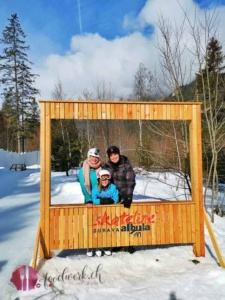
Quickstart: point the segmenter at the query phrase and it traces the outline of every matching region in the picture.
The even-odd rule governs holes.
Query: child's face
[[[102,186],[104,187],[108,186],[109,182],[109,180],[110,180],[108,176],[106,175],[107,176],[102,176],[100,180]]]

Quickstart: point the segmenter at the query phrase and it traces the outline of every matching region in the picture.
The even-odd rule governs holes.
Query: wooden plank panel
[[[83,210],[85,210],[81,207],[80,206],[78,210],[79,224],[79,247],[77,248],[82,249],[83,247],[84,236],[83,227]]]
[[[187,239],[188,241],[187,236],[187,212],[186,207],[187,207],[186,205],[182,205],[182,209],[181,207],[182,211],[182,243],[187,243]]]
[[[133,120],[137,119],[137,104],[132,104],[132,118]]]
[[[172,119],[171,118],[171,105],[167,105],[166,108],[167,121],[168,120]]]
[[[104,222],[102,222],[101,226],[98,226],[97,239],[97,248],[101,247],[103,246],[103,242],[102,229]],[[102,210],[101,206],[97,206],[97,215],[103,218],[105,216],[103,215],[102,214]]]
[[[188,120],[192,120],[192,105],[188,105],[187,108],[187,116]]]
[[[192,242],[195,243],[196,241],[196,222],[195,209],[195,205],[192,205],[191,208],[191,230]]]
[[[148,235],[149,232],[146,230],[147,231],[143,230],[142,235],[142,245],[147,245]],[[147,205],[143,206],[142,207],[142,212],[143,216],[147,216],[148,214],[147,209]],[[147,223],[147,219],[144,219],[146,220],[142,220],[144,221],[142,222],[146,228]]]
[[[144,239],[143,243],[145,245],[151,245],[152,243],[152,224],[151,222],[147,222],[150,227],[150,231],[147,231],[146,234],[147,235],[146,244]],[[148,203],[146,206],[146,215],[150,217],[152,215],[151,208],[151,207]]]
[[[179,243],[179,237],[178,222],[178,207],[179,206],[175,205],[173,207],[173,215],[174,215],[173,219],[174,223],[173,221],[174,225],[173,223],[174,231],[174,241],[175,245],[177,243]]]
[[[169,224],[170,226],[169,221],[169,205],[164,205],[164,221],[165,219],[164,224],[165,240],[165,244],[170,244],[170,228]]]
[[[106,247],[107,243],[107,222],[103,222],[105,223],[103,224],[101,230],[102,228],[102,244],[99,246],[103,246]],[[102,216],[107,215],[107,210],[106,206],[102,205],[104,206],[100,206],[101,208],[101,214]]]
[[[59,117],[60,119],[64,119],[65,117],[65,103],[60,103],[59,106]]]
[[[162,118],[163,120],[167,120],[167,107],[164,103],[164,105],[162,105]]]
[[[50,103],[50,113],[51,119],[55,119],[56,118],[55,113],[55,107],[54,103]]]
[[[185,118],[184,113],[184,105],[179,105],[179,118],[180,120],[184,120],[184,116]]]
[[[110,120],[111,118],[111,105],[108,103],[106,103],[106,119]]]
[[[180,205],[178,205],[178,238],[179,236],[178,242],[181,243],[182,243],[182,206]]]
[[[73,103],[69,103],[69,112],[70,110],[69,118],[72,119],[74,118],[74,107]]]
[[[138,121],[141,117],[141,106],[139,102],[136,106],[136,117]]]
[[[174,238],[174,213],[173,206],[171,205],[169,205],[169,240],[170,244],[171,244],[175,243]]]
[[[164,207],[165,206],[161,205],[159,206],[160,220],[161,218],[160,230],[160,244],[165,244],[165,220]]]
[[[140,119],[143,120],[145,119],[145,106],[142,102],[140,105]]]
[[[69,210],[69,249],[73,249],[74,247],[74,234],[73,219],[73,210],[71,207]]]
[[[187,225],[187,243],[191,243],[192,242],[191,231],[191,205],[187,205],[187,221],[186,219]]]
[[[170,118],[171,120],[175,120],[176,119],[175,114],[175,105],[174,104],[170,106]]]
[[[151,104],[149,104],[149,119],[152,120],[154,119],[154,106]]]
[[[60,208],[59,215],[59,249],[65,249],[64,247],[64,243],[65,229],[65,225],[64,210],[63,208]]]
[[[88,110],[87,103],[85,100],[82,104],[81,102],[82,107],[81,112],[82,110],[82,116],[79,116],[82,118],[80,119],[87,120]]]
[[[157,106],[155,103],[153,106],[153,119],[156,120],[157,120],[158,116]]]
[[[54,214],[54,210],[50,210],[50,233],[51,231],[50,238],[50,250],[56,249],[54,248],[55,246],[55,225],[54,223],[55,219]]]
[[[133,233],[132,235],[129,231],[128,239],[129,237],[129,240],[128,244],[131,245],[135,245],[135,237]],[[136,205],[134,205],[133,202],[129,210],[129,214],[130,216],[134,216],[136,209]],[[129,223],[134,223],[132,219],[129,219]]]
[[[89,208],[87,209],[88,219],[88,243],[87,248],[93,248],[93,228],[94,230],[93,223],[93,208]]]
[[[93,248],[97,248],[98,246],[98,227],[99,229],[98,220],[98,211],[97,206],[94,206],[92,210],[93,212]]]
[[[124,119],[123,114],[124,114],[123,109],[123,104],[120,104],[119,107],[119,119],[122,120]]]
[[[118,120],[120,119],[120,106],[118,105],[116,105],[114,109],[115,109],[115,119]]]
[[[138,232],[142,233],[140,234],[138,234],[137,237],[137,244],[141,246],[143,245],[143,235],[144,231],[143,230],[141,231],[140,232],[138,228]],[[144,206],[140,206],[136,205],[136,207],[140,214],[140,218],[141,220],[144,214]],[[141,222],[137,225],[140,225],[137,227],[142,228],[143,224],[143,222]]]
[[[145,120],[149,120],[150,116],[150,105],[146,105],[145,108]]]
[[[155,216],[153,223],[151,225],[151,235],[152,245],[155,245],[156,243],[156,233],[157,221],[158,223],[157,219],[156,210],[156,206],[154,205],[152,206],[151,207],[151,214]]]
[[[73,218],[74,225],[73,229],[74,243],[74,248],[80,249],[79,248],[79,217],[78,212],[79,214],[79,209],[77,206],[75,209],[74,207],[73,213],[74,217]]]
[[[131,236],[132,238],[132,244],[130,245],[139,245],[139,242],[142,242],[141,237],[143,232],[139,231],[140,221],[140,217],[142,213],[142,206],[138,206],[137,204],[132,204],[133,209],[132,214],[133,216],[137,216],[132,218],[131,223],[133,223],[129,225],[132,227],[129,227],[133,229],[129,231],[130,238]],[[126,211],[127,213],[127,209],[125,209]],[[130,240],[131,242],[131,237]]]
[[[85,120],[89,119],[89,106],[86,101],[85,103],[84,101],[84,118]],[[90,110],[92,114],[92,110],[90,108]]]
[[[97,103],[97,119],[100,119],[100,121],[102,117],[101,104],[100,103]]]
[[[127,120],[128,116],[128,108],[127,104],[123,104],[123,120]]]
[[[69,225],[68,212],[68,208],[65,208],[64,211],[64,246],[65,248],[63,249],[68,249],[69,247]]]
[[[60,243],[59,239],[60,241],[59,232],[60,228],[59,213],[60,212],[59,209],[56,208],[54,211],[55,219],[54,226],[55,224],[54,232],[55,230],[55,248],[54,248],[55,250],[59,249]]]
[[[83,119],[84,117],[84,108],[83,103],[79,103],[78,106],[78,119]]]
[[[163,112],[162,105],[158,104],[157,107],[157,112],[158,120],[162,120],[163,118]]]
[[[175,120],[180,120],[180,105],[175,105]]]
[[[106,104],[104,103],[102,104],[101,105],[101,117],[102,119],[106,119]]]
[[[98,114],[97,111],[97,105],[98,104],[94,103],[92,105],[92,119],[97,119]]]
[[[183,114],[183,119],[188,120],[189,119],[188,116],[188,106],[189,105],[185,104],[183,106],[183,112],[184,116]]]
[[[88,219],[87,221],[88,215],[87,217],[88,213],[87,210],[88,208],[86,207],[84,208],[83,209],[83,246],[84,248],[88,248]]]
[[[112,245],[112,225],[107,224],[106,228],[107,227],[106,231],[107,229],[106,241],[106,245],[107,247],[111,247]],[[107,210],[107,214],[110,218],[110,220],[112,220],[112,216],[111,211],[112,211],[112,207],[108,206],[107,205],[106,212]]]
[[[67,119],[72,119],[73,117],[73,113],[71,109],[72,108],[72,104],[67,102],[65,104],[65,109],[64,107],[65,111],[65,115],[64,118]]]
[[[114,120],[115,118],[115,104],[111,104],[110,115],[110,119]]]
[[[120,227],[120,244],[121,246],[125,246],[125,242],[127,233],[128,232],[121,229],[124,228],[122,229],[126,228],[127,224],[123,223],[122,223]],[[125,213],[127,213],[127,211],[126,211],[127,209],[124,209]]]
[[[116,207],[113,205],[111,209],[111,214],[112,220],[114,220],[113,224],[111,226],[112,233],[111,236],[112,242],[111,240],[111,245],[112,247],[116,247],[117,245],[117,235],[116,231],[118,230],[118,226],[117,226],[119,218],[120,217],[116,216]]]
[[[65,208],[64,213],[65,226],[64,239],[64,245],[65,249],[68,249],[69,247],[69,219],[68,208]]]
[[[127,119],[130,120],[132,119],[132,106],[133,105],[129,104],[127,106]]]
[[[117,247],[120,247],[121,245],[121,233],[122,232],[118,231],[116,233]],[[116,206],[116,216],[120,216],[121,214],[121,210],[120,206]],[[120,229],[121,225],[121,219],[119,219],[118,226]]]
[[[161,220],[162,222],[161,218],[160,209],[159,205],[156,205],[156,216],[157,220],[156,229],[156,244],[159,245],[161,244],[161,237],[160,239],[161,231]]]
[[[79,107],[78,103],[74,103],[73,106],[73,115],[74,119],[79,119]]]
[[[61,118],[60,117],[60,103],[54,103],[55,117],[57,119]]]

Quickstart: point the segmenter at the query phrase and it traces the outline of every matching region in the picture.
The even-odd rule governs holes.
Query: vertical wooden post
[[[40,257],[50,258],[50,254],[49,221],[49,210],[51,197],[50,193],[51,187],[51,128],[50,107],[50,103],[41,103],[41,136],[40,143],[41,163],[41,167],[40,188],[41,192],[40,199],[40,214],[41,224],[40,241],[41,245],[40,250]]]
[[[192,198],[195,203],[195,242],[193,250],[196,256],[205,256],[204,233],[204,221],[203,198],[202,175],[202,153],[201,130],[201,106],[198,104],[192,106],[192,120],[190,124],[190,158],[191,172],[192,194]]]

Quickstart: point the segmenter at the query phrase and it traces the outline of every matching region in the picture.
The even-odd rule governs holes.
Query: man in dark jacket
[[[130,208],[132,201],[134,188],[136,183],[135,182],[135,174],[133,168],[130,163],[127,157],[123,155],[120,154],[120,149],[116,146],[110,146],[107,150],[107,154],[109,159],[108,163],[105,164],[104,168],[108,170],[111,174],[112,181],[115,185],[119,191],[120,202],[127,208]]]

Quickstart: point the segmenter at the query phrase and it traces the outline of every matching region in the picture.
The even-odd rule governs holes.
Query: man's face
[[[114,162],[112,163],[117,163],[119,161],[119,157],[120,158],[118,153],[111,153],[109,159],[110,157],[110,161]]]

